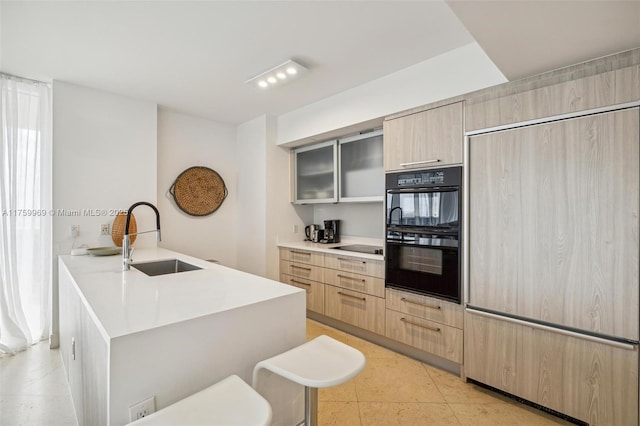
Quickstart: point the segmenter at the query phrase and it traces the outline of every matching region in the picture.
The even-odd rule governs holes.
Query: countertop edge
[[[303,241],[281,242],[277,243],[278,248],[286,248],[306,250],[322,253],[360,258],[372,259],[373,260],[384,261],[384,255],[380,255],[341,250],[335,250],[335,247],[354,244],[366,244],[383,246],[383,242],[375,240],[371,241],[353,240],[345,240],[343,242],[330,244],[316,243],[309,241]]]

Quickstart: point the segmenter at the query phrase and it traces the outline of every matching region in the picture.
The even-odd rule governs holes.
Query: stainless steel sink
[[[144,273],[149,276],[154,276],[184,272],[198,270],[203,268],[182,261],[177,259],[165,260],[148,262],[144,262],[131,264],[132,267]]]

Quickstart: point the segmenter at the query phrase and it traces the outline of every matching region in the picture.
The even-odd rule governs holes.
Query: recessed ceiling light
[[[309,70],[300,64],[292,60],[289,60],[267,71],[263,72],[248,80],[244,83],[254,85],[260,88],[266,88],[281,85],[293,79],[293,77],[297,77]]]

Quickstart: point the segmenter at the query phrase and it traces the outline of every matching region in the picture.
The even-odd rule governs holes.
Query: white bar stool
[[[267,426],[271,424],[272,410],[269,403],[246,383],[236,375],[233,375],[199,392],[194,394],[148,416],[130,423],[129,426],[190,425],[240,426],[253,425]]]
[[[332,387],[342,384],[353,378],[364,369],[366,362],[364,355],[358,350],[325,335],[322,335],[314,339],[290,350],[257,363],[253,372],[253,388],[257,387],[258,372],[262,369],[268,370],[298,384],[305,386],[305,426],[316,426],[318,409],[317,404],[318,388]]]

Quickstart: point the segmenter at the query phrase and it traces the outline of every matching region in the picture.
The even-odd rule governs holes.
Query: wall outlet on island
[[[155,412],[155,395],[129,407],[129,421],[133,421],[147,416],[154,412]]]

